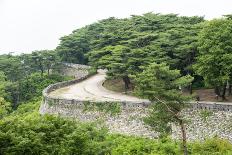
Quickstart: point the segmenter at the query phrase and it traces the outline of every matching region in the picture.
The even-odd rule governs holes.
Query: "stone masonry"
[[[81,65],[76,65],[69,64],[69,67],[80,70],[77,75],[77,79],[69,81],[63,82],[58,83],[50,85],[43,90],[43,103],[41,104],[40,111],[41,115],[46,113],[59,115],[65,117],[69,117],[77,119],[86,122],[97,121],[101,122],[108,127],[110,132],[130,135],[143,136],[151,138],[155,138],[159,134],[151,130],[151,128],[145,125],[142,120],[147,114],[150,103],[142,102],[141,103],[127,102],[116,103],[112,102],[104,103],[107,104],[111,104],[108,106],[116,107],[112,104],[118,104],[120,108],[120,112],[112,116],[112,114],[94,109],[86,109],[85,105],[86,101],[80,100],[71,100],[59,98],[52,97],[48,96],[49,93],[57,89],[77,83],[91,76],[86,72],[89,67]],[[191,103],[191,108],[184,110],[183,114],[186,118],[190,120],[187,127],[187,131],[188,139],[192,140],[199,139],[201,140],[208,137],[218,136],[224,138],[226,138],[232,141],[232,124],[230,123],[232,119],[232,104],[205,102],[200,102],[198,103]],[[202,119],[199,114],[203,110],[208,110],[214,113],[205,120]],[[173,125],[172,129],[173,131],[173,138],[178,139],[180,134],[177,126]],[[91,104],[93,105],[98,104],[93,102]],[[83,68],[84,72],[82,70]]]

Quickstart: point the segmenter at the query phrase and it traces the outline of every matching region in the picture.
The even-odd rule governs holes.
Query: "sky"
[[[15,54],[26,53],[37,50],[51,49],[55,49],[59,42],[59,38],[70,33],[74,30],[102,19],[110,17],[116,17],[121,18],[130,17],[130,15],[141,15],[148,12],[160,13],[164,14],[169,13],[173,13],[186,16],[195,16],[193,15],[204,16],[208,19],[218,18],[226,14],[232,14],[232,0],[0,0],[0,54],[14,52]]]

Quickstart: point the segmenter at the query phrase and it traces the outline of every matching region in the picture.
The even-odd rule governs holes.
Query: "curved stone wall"
[[[78,78],[74,80],[62,82],[57,83],[49,85],[48,87],[43,90],[43,102],[40,107],[40,114],[54,114],[59,115],[65,117],[69,117],[77,119],[81,121],[97,121],[104,122],[104,126],[105,125],[109,127],[110,132],[119,133],[130,135],[136,135],[148,137],[156,137],[159,135],[154,132],[140,120],[147,114],[149,103],[145,102],[133,102],[123,101],[119,103],[117,102],[105,102],[104,104],[108,105],[108,110],[116,107],[116,103],[120,110],[121,111],[113,115],[109,112],[100,110],[94,106],[99,104],[99,102],[94,102],[88,103],[94,105],[87,109],[86,110],[86,105],[87,101],[74,99],[71,100],[69,99],[58,98],[49,96],[49,93],[57,89],[65,87],[82,81],[91,76],[90,74],[87,74],[83,76],[77,76]],[[91,107],[95,107],[94,109]],[[74,65],[70,66],[71,67]],[[83,68],[78,68],[81,69]]]
[[[109,127],[110,132],[125,134],[130,135],[135,135],[149,137],[153,138],[158,136],[158,134],[151,130],[151,128],[145,125],[142,120],[148,113],[148,107],[151,103],[145,103],[129,102],[123,101],[119,103],[113,102],[108,102],[104,103],[110,108],[115,108],[117,103],[121,111],[116,114],[112,115],[112,113],[108,112],[101,107],[94,106],[100,102],[95,102],[91,101],[91,103],[87,101],[74,99],[69,99],[57,98],[49,96],[49,93],[57,89],[65,87],[77,83],[86,79],[92,75],[87,73],[77,77],[77,79],[69,81],[61,82],[49,85],[48,87],[43,90],[43,103],[41,104],[40,111],[41,114],[46,114],[44,113],[60,115],[64,117],[71,117],[77,119],[81,121],[98,121],[102,122]],[[188,111],[205,110],[216,111],[216,113],[223,112],[227,114],[231,114],[232,110],[232,104],[228,103],[212,102],[193,102],[188,110]],[[78,66],[78,70],[80,70],[84,67],[86,72],[86,66]],[[87,103],[93,105],[91,106],[87,106]],[[68,67],[72,67],[75,65],[71,65]],[[175,135],[179,134],[176,131]],[[218,122],[224,122],[222,120]]]
[[[45,88],[42,93],[43,99],[43,103],[41,104],[40,111],[41,114],[44,114],[50,111],[51,108],[52,110],[52,106],[47,107],[49,106],[46,105],[51,105],[52,102],[54,107],[55,104],[61,105],[59,104],[65,104],[69,103],[73,104],[76,103],[81,104],[81,101],[77,100],[72,100],[72,102],[69,102],[69,100],[60,98],[57,98],[49,96],[49,93],[57,89],[63,88],[64,87],[69,86],[84,80],[88,78],[94,74],[92,72],[91,75],[88,71],[90,68],[90,66],[75,64],[68,63],[64,63],[65,67],[66,65],[69,70],[70,68],[76,73],[71,73],[76,75],[74,80],[65,81],[52,84]],[[67,71],[65,71],[67,76],[67,74],[70,76],[70,72],[69,74]],[[56,113],[54,110],[53,113]]]

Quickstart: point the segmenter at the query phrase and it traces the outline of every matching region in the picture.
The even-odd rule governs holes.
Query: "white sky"
[[[162,13],[174,13],[182,15],[191,16],[195,15],[204,16],[208,19],[220,17],[225,14],[232,14],[232,0],[0,0],[0,54],[12,52],[20,53],[25,52],[23,53],[29,52],[34,50],[53,49],[58,45],[60,37],[71,33],[75,29],[79,28],[87,24],[90,24],[98,20],[114,16],[115,17],[128,17],[133,14],[140,15],[147,12]]]

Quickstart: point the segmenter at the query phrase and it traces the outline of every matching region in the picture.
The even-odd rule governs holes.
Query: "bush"
[[[232,144],[227,140],[225,140],[217,138],[211,138],[213,139],[208,139],[203,143],[201,142],[197,142],[189,144],[190,145],[191,153],[191,154],[196,155],[231,155],[232,153]]]
[[[89,75],[93,75],[97,73],[97,69],[93,67],[92,66],[89,70],[88,68],[88,73]]]
[[[175,155],[181,154],[180,150],[179,149],[179,144],[169,139],[155,140],[138,137],[129,136],[115,135],[109,135],[107,139],[113,143],[112,149],[111,151],[112,155],[119,155],[123,154],[128,155],[147,155],[149,154],[158,155],[177,154]]]
[[[20,105],[17,110],[12,113],[11,114],[0,119],[0,154],[22,155],[27,154],[43,154],[60,155],[58,154],[67,155],[73,154],[84,155],[133,155],[178,155],[182,154],[180,147],[180,142],[172,140],[169,138],[155,139],[157,140],[131,136],[127,136],[116,134],[109,134],[106,129],[100,127],[95,124],[84,123],[80,123],[73,120],[48,115],[42,116],[37,113],[41,102],[41,98],[35,98],[34,100]],[[189,155],[219,155],[223,154],[228,155],[232,154],[232,145],[229,141],[217,138],[209,139],[204,142],[192,142],[188,144]]]
[[[69,78],[54,74],[41,76],[39,73],[35,73],[20,81],[19,82],[19,90],[20,100],[21,102],[29,100],[35,97],[38,97],[42,95],[42,91],[49,85],[55,83],[67,80],[69,80]]]
[[[15,154],[19,155],[30,154],[90,154],[96,154],[100,151],[103,155],[111,150],[107,150],[107,141],[105,141],[105,130],[97,129],[93,125],[89,124],[82,124],[78,123],[58,117],[50,116],[47,115],[42,117],[35,113],[22,117],[10,117],[5,119],[0,122],[0,154]]]

